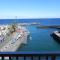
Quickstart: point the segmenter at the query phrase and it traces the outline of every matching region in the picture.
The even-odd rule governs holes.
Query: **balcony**
[[[45,60],[57,60],[57,57],[60,57],[60,52],[0,52],[0,54],[1,60],[6,60],[5,57],[9,57],[8,58],[7,60],[28,60],[27,58],[29,58],[29,60],[40,60],[42,59],[43,60],[44,57]],[[23,59],[20,59],[21,56]],[[41,57],[42,57],[42,58],[41,59]],[[13,59],[13,58],[14,58],[15,59]],[[36,58],[37,58],[38,59],[36,59]],[[49,58],[50,58],[51,59],[49,59]]]

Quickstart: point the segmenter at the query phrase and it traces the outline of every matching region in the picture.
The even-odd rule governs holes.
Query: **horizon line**
[[[54,19],[58,18],[59,20],[60,17],[52,17],[50,18],[0,18],[1,19]]]

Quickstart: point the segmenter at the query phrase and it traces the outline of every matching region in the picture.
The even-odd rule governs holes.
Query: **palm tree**
[[[13,24],[11,28],[12,28],[13,32],[17,31],[16,30],[16,24]]]

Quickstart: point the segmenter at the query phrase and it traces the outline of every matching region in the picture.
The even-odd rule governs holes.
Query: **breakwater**
[[[60,29],[60,26],[52,25],[48,26],[37,26],[37,28],[44,28],[42,29],[49,28],[53,28]]]

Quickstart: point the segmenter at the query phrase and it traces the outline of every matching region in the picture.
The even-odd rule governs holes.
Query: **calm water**
[[[60,51],[60,44],[59,44],[49,35],[54,31],[59,29],[37,29],[36,26],[27,26],[26,28],[31,32],[32,40],[29,40],[27,44],[28,45],[24,45],[17,50],[19,51]],[[25,22],[29,23],[34,22],[40,22],[41,25],[60,25],[60,19],[17,19],[17,24],[19,22],[23,22],[21,23]],[[4,20],[0,20],[0,24],[7,24],[8,23],[9,24],[14,22],[14,20],[10,19],[2,19]]]
[[[27,44],[28,45],[25,45],[20,48],[19,47],[19,51],[60,51],[60,44],[59,44],[49,35],[54,31],[58,29],[38,29],[34,26],[29,26],[31,27],[27,27],[31,33],[32,39],[33,40],[29,40]]]

